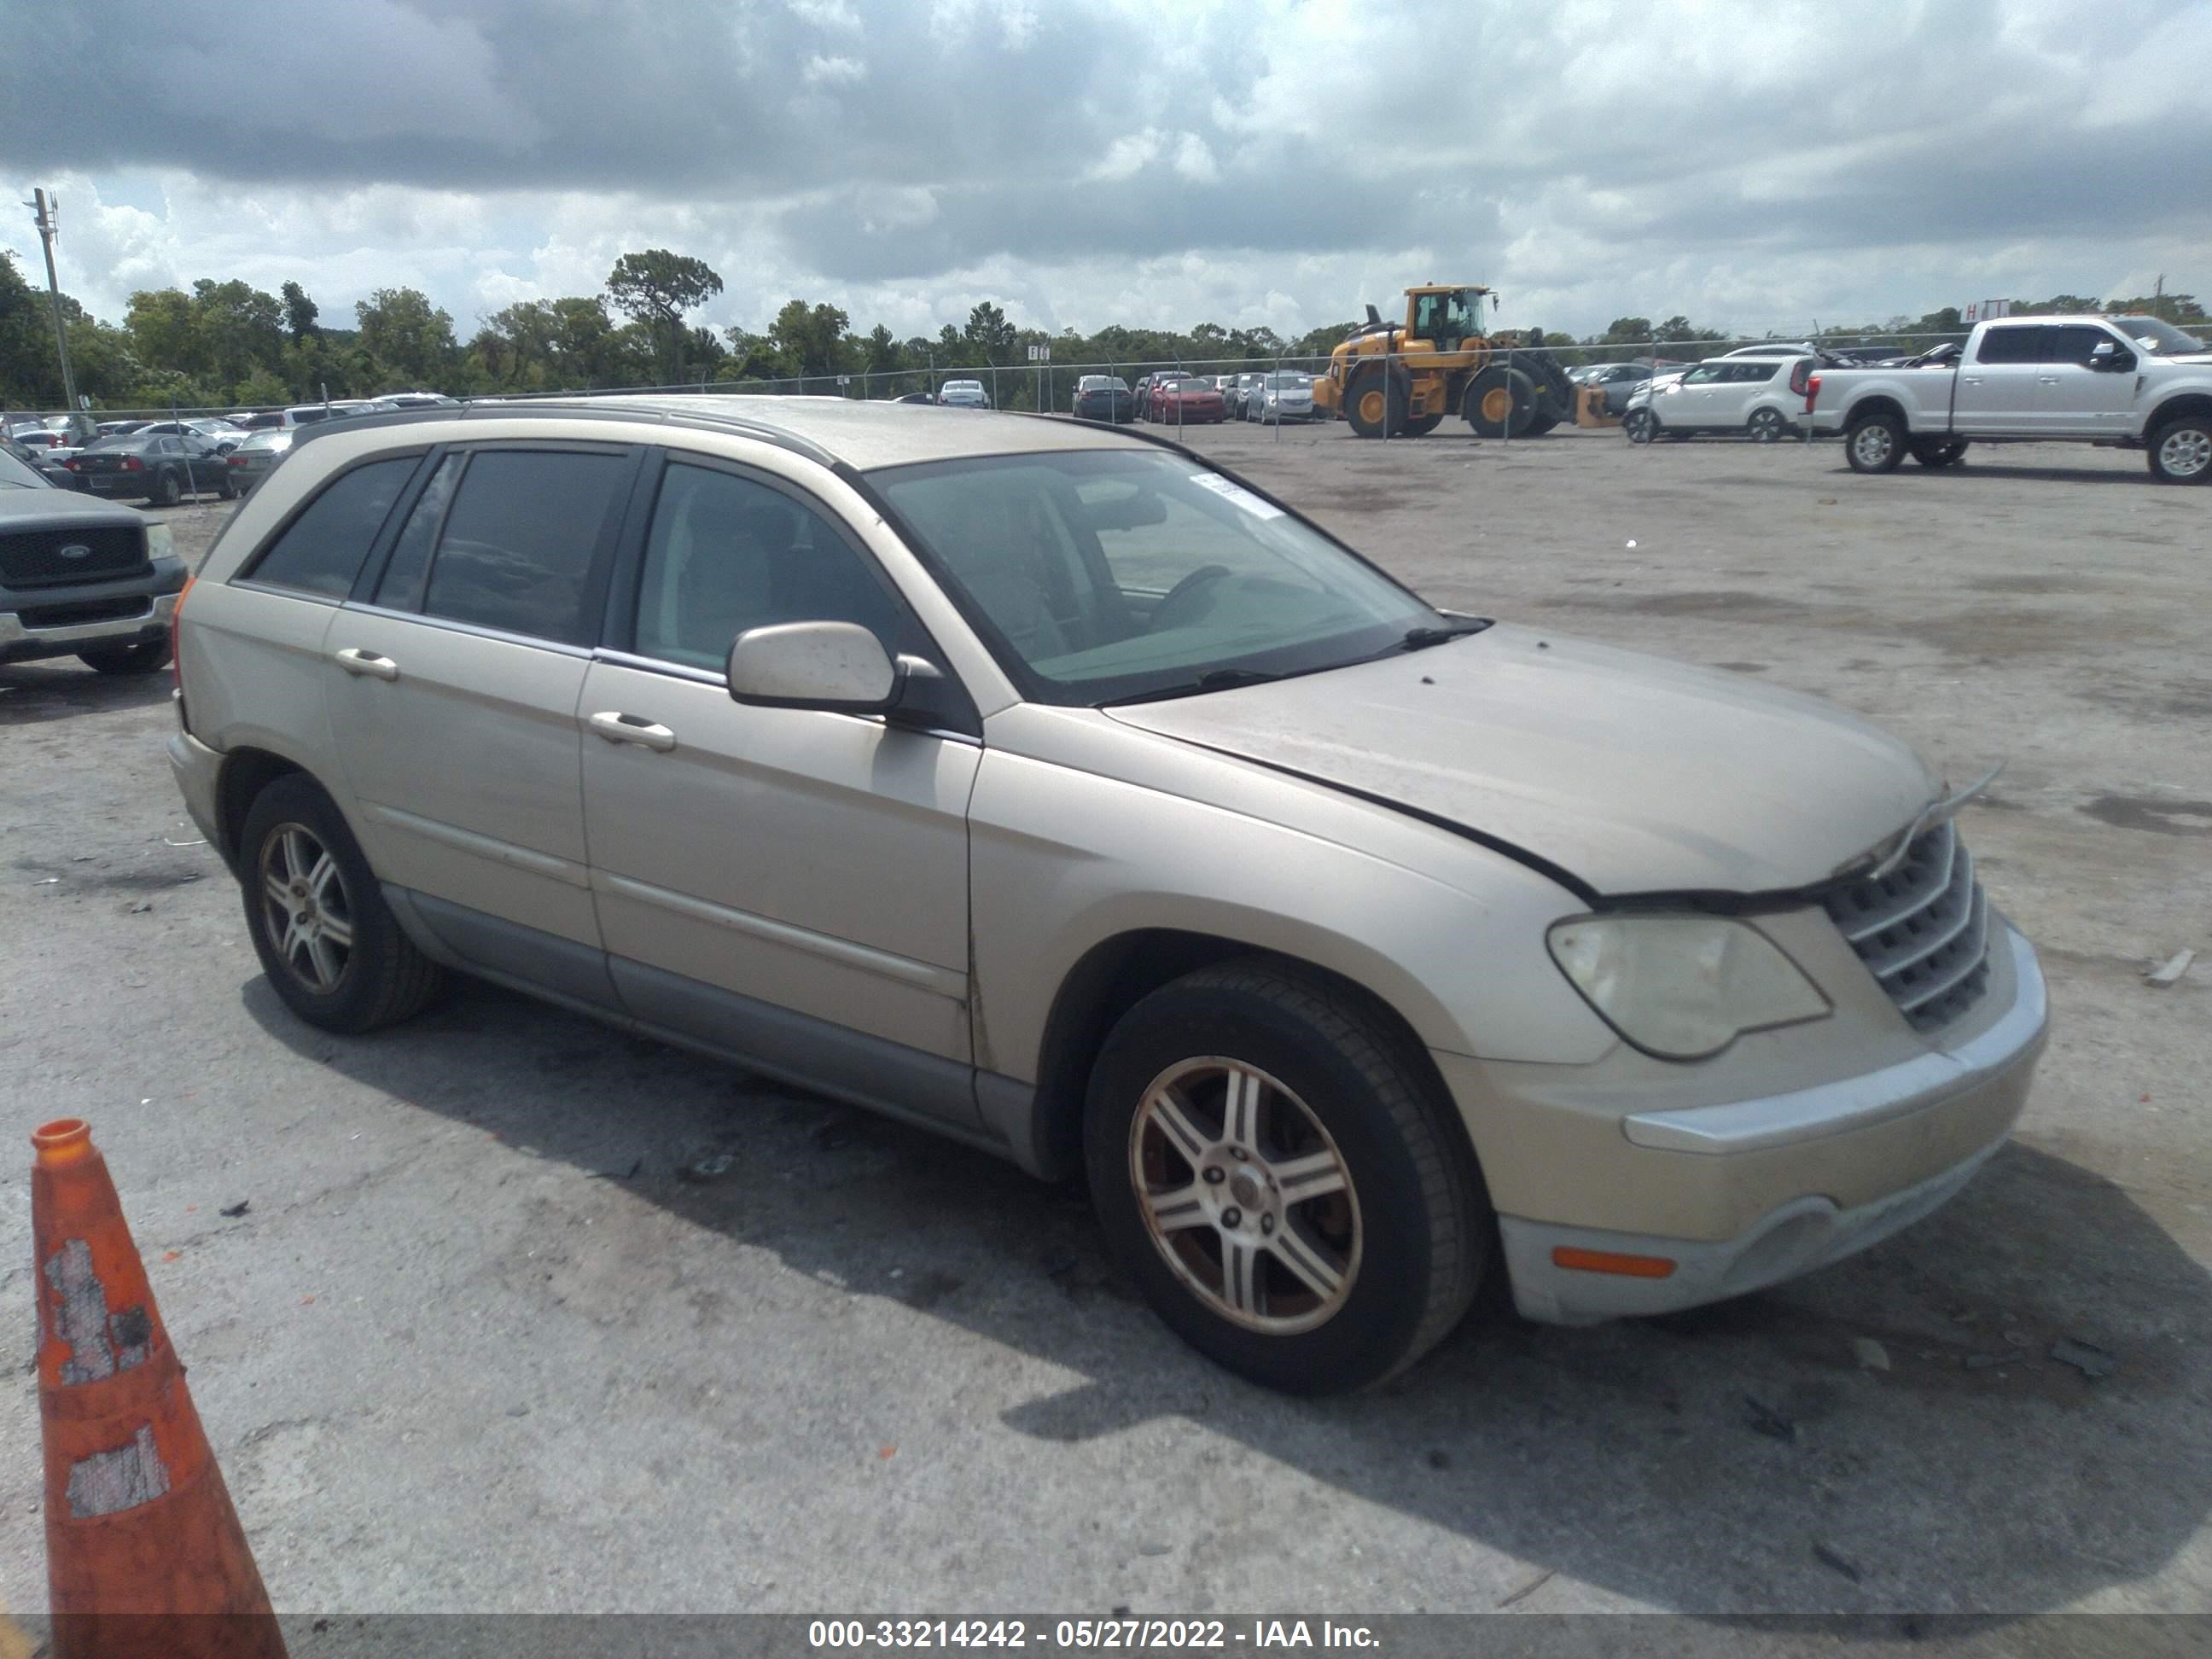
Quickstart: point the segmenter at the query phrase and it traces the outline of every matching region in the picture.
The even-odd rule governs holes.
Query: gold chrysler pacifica
[[[268,979],[301,1019],[348,1033],[406,1018],[457,970],[943,1132],[1048,1178],[1086,1177],[1110,1249],[1170,1327],[1223,1365],[1276,1388],[1310,1393],[1369,1385],[1403,1370],[1452,1329],[1492,1273],[1528,1317],[1567,1324],[1683,1309],[1806,1273],[1906,1226],[1957,1192],[2008,1134],[2046,1031],[2035,954],[1983,895],[1943,782],[1907,747],[1844,711],[1723,675],[1433,608],[1280,502],[1170,443],[1089,423],[832,400],[698,397],[474,404],[312,427],[231,520],[179,611],[176,775],[194,818],[231,865]]]

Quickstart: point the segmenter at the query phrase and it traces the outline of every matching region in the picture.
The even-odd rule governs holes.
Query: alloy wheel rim
[[[1780,417],[1773,410],[1761,410],[1753,416],[1752,422],[1752,435],[1759,442],[1777,442],[1781,436],[1782,424]]]
[[[259,870],[264,928],[276,952],[295,980],[311,992],[326,996],[337,989],[349,967],[354,935],[354,920],[343,873],[334,856],[313,831],[298,823],[286,823],[275,829],[264,842]]]
[[[1273,1335],[1294,1334],[1317,1328],[1341,1310],[1358,1278],[1364,1236],[1351,1171],[1332,1136],[1295,1092],[1261,1069],[1231,1057],[1213,1055],[1186,1059],[1158,1073],[1143,1093],[1129,1133],[1129,1174],[1148,1234],[1169,1267],[1210,1312],[1243,1328]]]
[[[2188,429],[2170,434],[2160,445],[2159,453],[2160,464],[2166,471],[2177,477],[2195,477],[2212,465],[2212,434],[2201,429]]]
[[[1869,465],[1879,465],[1887,459],[1893,447],[1893,437],[1887,427],[1871,425],[1862,428],[1853,440],[1854,451],[1861,460]]]

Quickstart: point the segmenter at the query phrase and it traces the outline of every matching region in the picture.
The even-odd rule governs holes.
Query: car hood
[[[0,528],[14,531],[42,526],[89,527],[104,525],[143,527],[149,520],[140,512],[72,490],[51,489],[0,489]]]
[[[1832,876],[1905,827],[1940,793],[1940,781],[1910,748],[1857,716],[1815,699],[1747,682],[1735,676],[1506,625],[1442,646],[1263,685],[1109,709],[1111,717],[1143,730],[1290,772],[1495,840],[1553,866],[1599,895],[1695,891],[1749,894],[1801,888]]]

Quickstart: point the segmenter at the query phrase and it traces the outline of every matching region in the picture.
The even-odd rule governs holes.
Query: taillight
[[[1807,412],[1812,411],[1816,403],[1822,383],[1822,378],[1816,374],[1808,377],[1805,391]]]
[[[247,465],[246,458],[235,453],[234,453],[227,458],[228,466],[242,467]]]
[[[1808,378],[1810,366],[1808,360],[1800,360],[1792,366],[1789,384],[1791,392],[1799,395],[1807,395],[1808,392]]]
[[[170,643],[173,674],[180,727],[188,732],[190,728],[181,677],[180,636],[181,617],[185,601],[197,577],[188,573],[184,585],[179,592],[172,616],[170,629]]]
[[[143,463],[135,455],[125,456],[121,465],[123,470],[132,471],[143,471]]]
[[[66,467],[73,472],[80,473],[85,470],[78,459],[72,459],[65,463]]]

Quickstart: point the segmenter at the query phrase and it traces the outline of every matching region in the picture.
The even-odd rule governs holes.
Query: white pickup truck
[[[2212,352],[2204,343],[2154,317],[2011,317],[1978,324],[1962,349],[1947,362],[1920,367],[1825,368],[1811,379],[1808,408],[1816,434],[1844,434],[1849,465],[1862,473],[1887,472],[1910,454],[1926,467],[1943,467],[1959,461],[1970,442],[2070,441],[2144,448],[2152,476],[2163,482],[2202,483],[2212,476]]]

